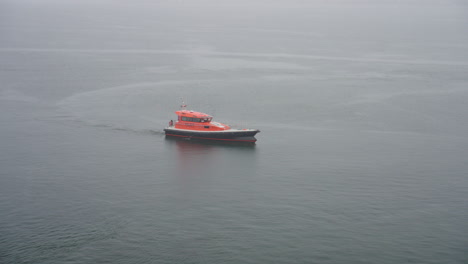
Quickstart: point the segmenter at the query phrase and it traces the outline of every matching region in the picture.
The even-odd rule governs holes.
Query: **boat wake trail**
[[[60,101],[57,105],[62,113],[59,116],[63,119],[82,123],[90,126],[106,128],[116,130],[142,133],[163,134],[162,128],[166,126],[171,117],[172,112],[167,110],[175,108],[176,102],[172,103],[168,98],[176,99],[179,97],[167,95],[162,87],[182,85],[180,83],[137,83],[128,85],[115,87],[77,94]]]
[[[370,63],[387,64],[427,65],[452,66],[468,66],[468,61],[442,60],[408,59],[369,58],[336,56],[328,56],[308,54],[286,53],[256,53],[234,52],[221,52],[209,50],[173,50],[141,49],[57,49],[35,48],[0,48],[0,52],[23,52],[46,53],[80,53],[103,54],[129,54],[180,55],[185,56],[189,55],[210,56],[248,57],[252,58],[299,59],[314,60],[333,61]]]

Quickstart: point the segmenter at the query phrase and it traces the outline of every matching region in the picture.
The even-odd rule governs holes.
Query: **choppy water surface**
[[[468,202],[468,123],[468,61],[467,6],[461,2],[433,1],[337,1],[331,4],[327,1],[193,1],[189,3],[164,1],[78,1],[7,1],[0,4],[0,263],[423,263],[467,263]],[[192,109],[210,113],[218,120],[239,127],[260,128],[257,145],[227,145],[165,139],[162,130],[179,106],[181,96]]]

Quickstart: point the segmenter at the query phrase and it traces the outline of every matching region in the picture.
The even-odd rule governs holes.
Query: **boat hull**
[[[254,136],[261,131],[257,130],[248,129],[244,130],[238,130],[232,129],[221,131],[202,131],[182,129],[169,128],[164,129],[166,136],[177,137],[198,139],[209,140],[226,141],[245,142],[256,142],[256,138]]]

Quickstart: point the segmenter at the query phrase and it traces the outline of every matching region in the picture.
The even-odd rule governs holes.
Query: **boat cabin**
[[[204,113],[187,110],[179,110],[181,111],[176,111],[176,113],[178,116],[178,121],[197,122],[211,122],[212,118],[212,116],[210,116]]]
[[[211,122],[213,117],[207,114],[201,112],[197,112],[189,110],[180,110],[175,112],[179,118],[175,124],[175,128],[182,129],[198,130],[211,131],[217,131],[230,129],[231,128],[227,125],[216,122]]]

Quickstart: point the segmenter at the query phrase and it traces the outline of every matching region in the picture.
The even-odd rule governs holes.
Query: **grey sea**
[[[109,263],[347,263],[400,263],[467,264],[468,256],[468,2],[446,0],[335,0],[251,0],[199,0],[187,1],[141,0],[132,1],[114,0],[0,0],[0,264]],[[213,115],[215,120],[240,128],[260,129],[255,146],[166,139],[163,131],[184,99],[189,108]]]

